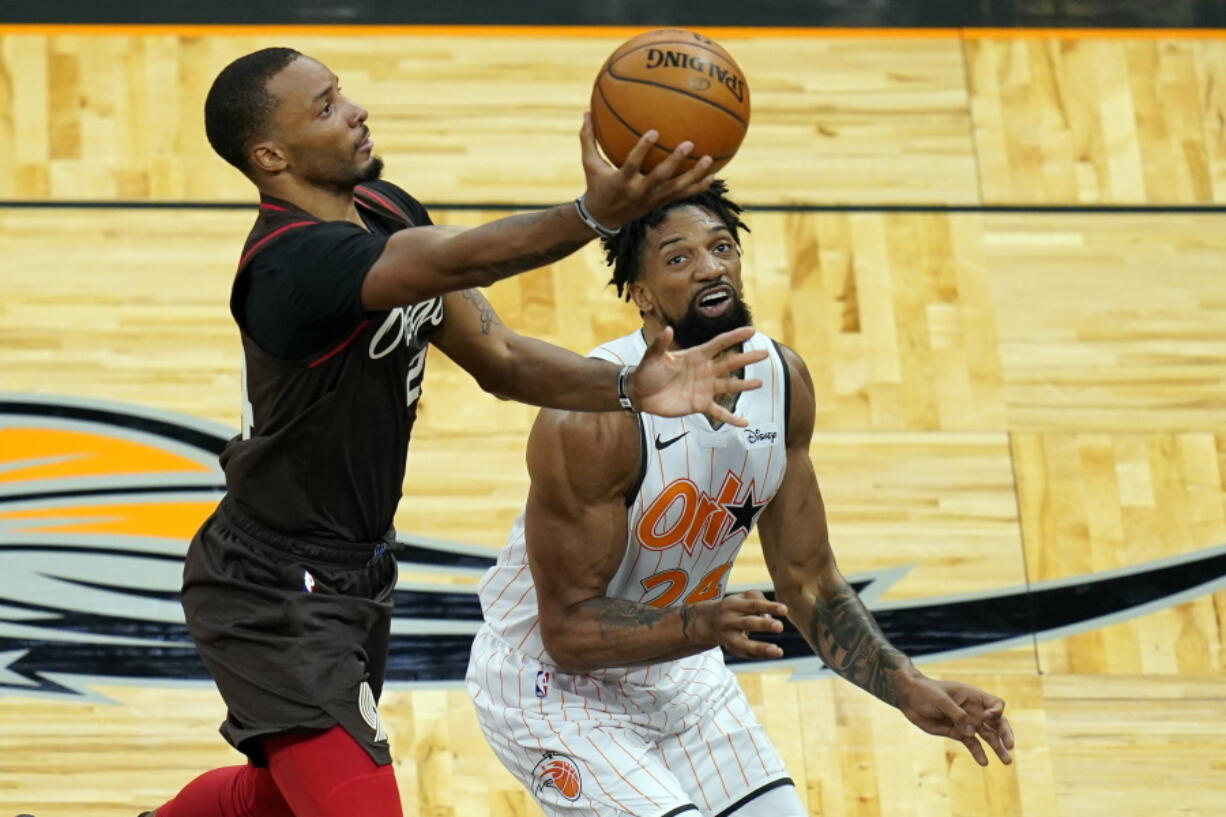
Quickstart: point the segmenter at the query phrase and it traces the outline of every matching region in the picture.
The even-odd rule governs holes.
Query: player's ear
[[[631,300],[642,314],[653,314],[655,311],[655,306],[650,294],[644,286],[639,282],[630,282],[627,286],[627,291]]]
[[[284,170],[288,165],[286,152],[283,146],[274,141],[267,141],[254,144],[249,154],[252,168],[267,173],[276,173]]]

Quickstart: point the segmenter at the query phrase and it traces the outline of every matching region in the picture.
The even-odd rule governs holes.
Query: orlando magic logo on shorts
[[[568,801],[576,801],[582,793],[582,781],[579,769],[571,757],[562,753],[552,752],[545,752],[533,770],[533,793],[539,800],[546,791],[553,790]]]

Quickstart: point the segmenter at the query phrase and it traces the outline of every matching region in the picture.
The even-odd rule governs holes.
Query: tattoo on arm
[[[584,622],[577,633],[578,642],[572,641],[572,649],[583,651],[583,660],[592,662],[596,667],[639,666],[683,658],[708,649],[710,645],[694,644],[690,640],[696,613],[689,605],[679,608],[658,608],[624,599],[603,596],[589,599],[572,608],[570,613],[578,613]],[[684,640],[679,642],[673,614],[678,613]]]
[[[680,613],[682,625],[682,636],[688,641],[690,638],[690,628],[694,612],[694,608],[687,604],[681,607]]]
[[[587,242],[573,241],[559,241],[547,249],[500,261],[484,267],[482,271],[486,273],[492,280],[499,280],[532,269],[548,265],[569,255],[581,248]]]
[[[843,582],[828,599],[817,598],[808,630],[809,639],[819,655],[832,670],[889,704],[898,706],[899,702],[895,673],[907,665],[906,657],[890,644],[853,589]]]
[[[624,635],[623,631],[655,626],[667,615],[667,610],[636,603],[624,599],[605,597],[597,597],[584,602],[583,607],[596,614],[599,624],[600,635],[607,643],[618,643]]]
[[[497,317],[487,300],[475,289],[462,290],[461,297],[470,302],[479,314],[482,334],[487,336],[494,325],[498,323]]]

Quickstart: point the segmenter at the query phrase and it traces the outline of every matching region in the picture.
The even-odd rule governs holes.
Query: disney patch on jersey
[[[775,423],[765,423],[739,429],[740,437],[744,447],[751,450],[773,446],[778,442],[780,436]]]

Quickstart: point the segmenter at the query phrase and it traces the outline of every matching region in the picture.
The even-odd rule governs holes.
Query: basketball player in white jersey
[[[815,412],[813,383],[801,358],[759,332],[744,343],[745,351],[765,350],[769,355],[743,372],[764,387],[726,398],[749,427],[724,426],[700,414],[671,419],[643,414],[586,414],[544,409],[535,423],[527,453],[531,484],[526,509],[479,590],[486,620],[474,643],[467,680],[486,738],[508,769],[530,789],[547,815],[801,817],[805,812],[785,769],[724,661],[721,650],[758,661],[782,656],[781,649],[750,635],[780,632],[787,615],[830,669],[895,707],[922,730],[961,741],[981,765],[989,763],[980,737],[1008,764],[1014,741],[1001,699],[967,684],[929,679],[890,644],[837,568],[829,543],[824,508],[809,454]],[[670,325],[681,348],[751,322],[741,295],[738,207],[718,181],[707,192],[646,215],[604,242],[616,284],[643,314],[643,329],[601,346],[591,354],[627,365],[638,361],[653,338]],[[724,589],[733,560],[756,522],[779,604],[755,592],[725,596]]]

